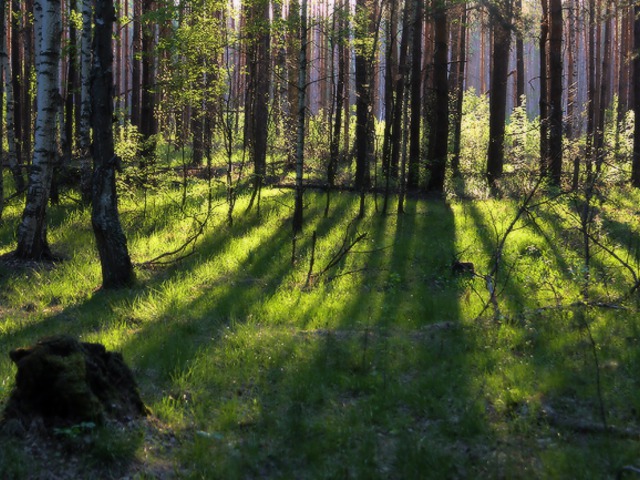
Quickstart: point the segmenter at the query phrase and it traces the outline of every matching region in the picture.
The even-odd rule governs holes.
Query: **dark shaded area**
[[[9,355],[17,367],[16,383],[5,409],[2,423],[15,419],[19,421],[26,427],[35,418],[41,417],[48,426],[69,425],[84,421],[104,422],[108,418],[123,421],[146,415],[147,410],[139,395],[137,386],[132,373],[125,363],[120,353],[107,351],[103,345],[95,343],[82,343],[67,335],[59,335],[41,339],[33,346],[11,350]]]

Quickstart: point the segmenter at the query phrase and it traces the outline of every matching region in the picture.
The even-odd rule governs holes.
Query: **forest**
[[[0,0],[0,478],[14,479],[489,478],[636,478],[640,477],[640,127],[640,2],[625,0]]]

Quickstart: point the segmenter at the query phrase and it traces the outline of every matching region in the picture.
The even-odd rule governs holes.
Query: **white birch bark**
[[[37,259],[52,258],[46,236],[46,209],[50,193],[53,170],[56,160],[56,117],[59,94],[58,88],[61,35],[61,0],[34,0],[34,24],[35,28],[37,103],[38,107],[35,128],[35,142],[26,203],[21,223],[18,229],[18,238],[17,257]]]

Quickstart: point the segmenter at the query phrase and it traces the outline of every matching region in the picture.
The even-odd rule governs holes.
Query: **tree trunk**
[[[24,52],[22,38],[24,34],[21,22],[21,0],[12,0],[12,25],[11,48],[11,58],[12,74],[11,79],[13,88],[15,109],[14,124],[14,137],[16,140],[16,157],[19,165],[24,165],[25,161],[23,154],[23,146],[22,117],[24,106],[23,90],[26,90],[26,84],[23,89],[23,83],[27,84],[23,77]],[[22,183],[24,189],[24,180]]]
[[[156,144],[155,136],[158,131],[158,124],[155,114],[156,106],[155,79],[156,81],[155,54],[154,50],[155,44],[155,23],[148,18],[144,23],[142,30],[142,50],[141,73],[141,95],[140,118],[140,132],[143,143],[141,154],[144,164],[154,159]],[[150,13],[155,11],[156,4],[155,0],[143,0],[143,13]]]
[[[524,26],[522,20],[523,16],[522,5],[522,0],[516,0],[516,14],[519,20],[518,25],[518,30],[516,34],[516,86],[515,93],[516,99],[515,106],[522,106],[525,95],[525,73],[524,50]]]
[[[506,115],[506,109],[508,74],[508,67],[511,36],[509,22],[511,17],[510,4],[511,0],[507,0],[502,12],[493,14],[494,30],[491,81],[490,110],[490,138],[487,156],[487,178],[490,186],[495,194],[496,181],[502,176],[504,160],[504,142]]]
[[[292,225],[294,236],[303,230],[303,178],[304,156],[306,114],[307,66],[308,31],[307,24],[307,0],[302,0],[300,20],[300,49],[298,73],[299,73],[298,84],[299,99],[298,100],[298,123],[296,153],[296,183],[294,213]]]
[[[607,0],[605,9],[604,26],[604,44],[603,48],[599,100],[599,104],[594,144],[596,157],[596,171],[600,173],[606,154],[604,144],[604,137],[606,110],[608,103],[610,89],[611,59],[611,39],[612,35],[611,28],[611,4]]]
[[[93,150],[94,164],[92,202],[92,223],[102,268],[103,288],[117,288],[131,285],[134,280],[134,274],[127,247],[127,242],[120,223],[117,206],[117,194],[115,184],[115,172],[120,160],[114,154],[113,126],[113,64],[112,33],[115,16],[113,0],[95,0],[95,29],[93,49],[94,57],[91,74],[91,90],[93,106],[91,120],[93,131]]]
[[[327,181],[328,185],[327,196],[327,201],[325,211],[325,216],[328,215],[330,200],[330,192],[335,185],[335,178],[340,156],[340,150],[342,123],[342,113],[344,101],[344,74],[345,66],[344,45],[345,41],[344,36],[344,2],[341,2],[334,13],[334,15],[338,15],[338,19],[334,28],[334,33],[337,39],[338,69],[336,77],[335,114],[333,121],[333,130],[330,143],[329,160],[327,168]]]
[[[371,144],[370,127],[371,103],[369,82],[371,81],[369,58],[364,43],[364,37],[370,33],[368,27],[369,23],[368,6],[366,0],[357,0],[356,7],[356,16],[360,24],[356,26],[356,36],[363,44],[356,49],[355,60],[356,117],[356,130],[355,143],[356,163],[355,186],[361,193],[370,186],[370,169],[369,156],[372,145]]]
[[[632,185],[637,188],[640,188],[640,121],[636,121],[634,129],[633,163],[632,166]],[[634,55],[633,60],[633,105],[636,118],[640,118],[640,55]],[[636,4],[633,8],[635,13],[634,18],[634,39],[633,44],[635,53],[640,51],[640,5]]]
[[[421,140],[420,136],[421,130],[422,80],[422,52],[423,20],[423,0],[414,0],[413,35],[411,50],[411,76],[410,99],[411,105],[409,143],[410,141],[408,165],[407,186],[410,189],[416,189],[419,185],[419,170],[421,154]],[[446,16],[442,15],[441,21],[446,22]]]
[[[397,171],[393,172],[391,167],[392,137],[392,128],[396,114],[397,102],[394,96],[394,87],[395,79],[398,75],[398,47],[397,36],[398,0],[391,0],[388,4],[389,12],[386,33],[386,55],[385,68],[384,115],[384,130],[382,160],[382,169],[385,180],[384,198],[382,211],[385,215],[387,211],[392,177],[397,177]]]
[[[12,62],[9,61],[7,41],[6,34],[9,24],[5,6],[5,12],[2,18],[2,22],[5,34],[2,37],[1,49],[2,63],[2,68],[4,72],[4,85],[6,96],[6,129],[8,149],[7,154],[9,167],[11,171],[15,186],[17,192],[23,192],[26,188],[23,174],[18,155],[15,134],[15,100],[13,88],[13,81]],[[7,6],[8,4],[2,3]]]
[[[90,94],[90,89],[91,81],[90,77],[92,58],[91,46],[92,36],[91,16],[92,12],[92,0],[82,0],[82,7],[81,61],[80,118],[80,123],[78,126],[78,143],[81,173],[81,191],[83,200],[88,204],[91,199],[91,162],[90,155],[91,137],[90,130],[91,108],[92,102]]]
[[[549,11],[548,4],[549,0],[541,0],[542,8],[542,13],[540,35],[539,45],[540,55],[540,96],[539,100],[540,118],[540,173],[543,177],[547,175],[549,166],[549,114],[548,91],[548,59],[547,55],[548,49],[549,25]]]
[[[140,109],[141,87],[141,61],[140,57],[142,50],[141,40],[142,24],[141,14],[142,14],[142,1],[133,1],[132,55],[131,104],[131,124],[140,128],[140,117],[141,113]]]
[[[434,70],[433,78],[435,94],[432,127],[430,134],[428,167],[429,173],[428,191],[440,194],[444,192],[445,175],[448,150],[449,126],[449,113],[448,108],[449,96],[447,76],[448,64],[448,51],[447,42],[448,34],[446,14],[446,1],[438,0],[436,9],[434,13],[435,35]],[[506,87],[505,89],[505,102],[506,100]]]
[[[550,0],[549,8],[550,20],[550,35],[549,56],[550,86],[549,158],[550,162],[549,169],[551,183],[557,186],[561,185],[562,163],[563,112],[562,105],[562,97],[563,91],[562,87],[563,75],[562,52],[562,32],[563,28],[562,11],[562,0]]]
[[[38,111],[35,130],[35,145],[25,208],[17,234],[18,240],[16,255],[21,258],[30,259],[48,259],[52,257],[46,234],[46,209],[49,198],[53,171],[56,161],[55,131],[57,107],[59,94],[58,90],[61,30],[61,5],[59,0],[37,0],[34,4],[34,17],[36,36],[36,74]]]
[[[465,71],[467,52],[466,54],[467,18],[467,6],[465,1],[461,5],[460,30],[459,34],[460,38],[459,42],[458,65],[453,67],[457,69],[457,77],[455,95],[455,103],[453,119],[454,123],[453,128],[453,144],[452,148],[453,152],[452,159],[452,172],[454,176],[459,176],[461,145],[462,110],[464,97],[465,83]]]
[[[4,70],[6,54],[6,33],[5,12],[6,3],[2,0],[0,3],[0,31],[2,62],[2,69]],[[4,163],[2,159],[2,145],[0,145],[0,220],[2,219],[2,215],[4,208]],[[2,104],[3,90],[3,84],[0,82],[0,104]],[[6,71],[4,72],[5,76],[7,76]]]

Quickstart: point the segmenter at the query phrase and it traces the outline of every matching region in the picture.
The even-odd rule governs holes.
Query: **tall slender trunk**
[[[464,97],[465,83],[466,59],[467,55],[466,51],[467,39],[467,6],[465,1],[460,6],[461,10],[459,39],[458,65],[453,68],[457,68],[457,78],[455,94],[455,102],[453,120],[454,123],[453,128],[452,163],[452,172],[454,176],[459,176],[460,172],[461,136],[462,116],[462,110]]]
[[[402,29],[398,66],[398,74],[394,77],[395,102],[393,112],[390,141],[391,145],[390,174],[393,177],[398,175],[398,170],[400,162],[401,148],[404,129],[403,123],[404,111],[404,107],[403,103],[405,98],[404,91],[406,87],[406,80],[409,76],[409,68],[407,60],[408,52],[408,46],[411,42],[411,27],[410,23],[411,15],[411,11],[410,4],[405,3],[403,14]],[[400,188],[404,190],[404,177],[400,179]]]
[[[596,171],[600,173],[606,154],[604,144],[604,137],[606,110],[610,91],[611,57],[611,39],[612,35],[611,20],[611,4],[607,0],[604,15],[604,43],[602,57],[601,77],[600,84],[598,117],[594,143],[596,158]]]
[[[633,156],[631,181],[634,188],[640,188],[640,122],[636,121],[634,129]],[[633,60],[633,107],[636,118],[640,118],[640,55],[634,55]],[[634,14],[634,38],[633,45],[635,53],[640,51],[640,5],[636,4],[633,8]]]
[[[6,9],[11,4],[2,2],[5,7],[5,11],[2,17],[2,22],[5,34],[2,37],[0,51],[2,58],[2,68],[4,72],[4,84],[6,108],[6,129],[8,149],[7,154],[9,167],[11,171],[17,193],[24,191],[26,187],[24,178],[19,160],[16,142],[15,131],[15,98],[13,88],[13,78],[12,63],[9,59],[8,52],[7,37],[6,33],[10,25]]]
[[[34,152],[29,181],[26,204],[17,234],[18,240],[16,255],[21,258],[34,259],[46,259],[52,257],[47,240],[46,210],[50,192],[53,171],[56,161],[55,127],[59,90],[58,92],[61,28],[61,6],[59,0],[36,0],[34,4],[34,17],[36,37],[36,76],[38,113],[36,119]]]
[[[307,65],[308,34],[307,19],[307,0],[302,0],[301,6],[300,23],[300,44],[298,89],[299,93],[298,106],[298,123],[296,153],[296,183],[294,213],[292,225],[294,235],[302,231],[303,225],[303,178],[304,156],[306,115]]]
[[[396,115],[395,111],[398,103],[394,96],[394,83],[398,73],[398,44],[397,40],[398,30],[397,26],[398,4],[398,0],[391,0],[388,5],[389,10],[386,34],[386,61],[385,65],[384,118],[384,130],[382,160],[382,169],[385,180],[384,198],[382,212],[386,214],[388,206],[388,200],[390,192],[392,174],[397,177],[397,172],[392,172],[391,164],[392,138],[392,126]]]
[[[2,63],[2,69],[4,70],[6,51],[5,45],[6,37],[5,9],[6,4],[4,1],[0,1],[0,36],[2,48],[1,47]],[[0,145],[0,220],[1,220],[4,208],[5,195],[4,194],[4,163],[2,160],[2,145]],[[3,94],[3,84],[0,82],[0,101],[2,100]]]
[[[142,50],[142,21],[141,17],[142,13],[142,1],[133,1],[133,18],[132,41],[132,63],[131,96],[131,124],[140,128],[141,114],[140,100],[141,98],[141,77],[142,63],[140,57]]]
[[[141,73],[141,95],[140,118],[140,133],[142,137],[143,145],[141,152],[141,156],[143,159],[143,165],[152,160],[155,154],[156,144],[155,136],[158,131],[158,123],[155,115],[156,105],[156,61],[155,54],[156,24],[148,17],[142,26],[142,50]],[[153,13],[156,9],[156,4],[155,0],[143,0],[143,13]]]
[[[81,189],[82,197],[85,203],[89,203],[91,199],[91,168],[90,149],[91,143],[90,124],[92,100],[91,101],[90,90],[91,81],[90,77],[92,58],[91,44],[92,40],[92,25],[91,21],[92,9],[92,0],[82,0],[82,24],[81,45],[80,56],[81,54],[80,83],[80,121],[77,131],[77,135],[81,173]]]
[[[94,56],[91,74],[91,93],[93,104],[91,119],[93,130],[93,155],[94,161],[92,209],[92,224],[102,268],[102,288],[115,288],[129,286],[134,282],[134,272],[128,252],[126,238],[122,229],[118,213],[115,180],[115,172],[121,160],[114,154],[113,125],[113,59],[112,40],[113,22],[115,15],[113,0],[95,0],[95,31],[93,47]]]
[[[539,100],[540,118],[540,173],[543,177],[547,175],[549,166],[549,113],[548,84],[549,80],[548,71],[548,57],[549,21],[549,0],[541,0],[542,13],[539,46],[540,54],[540,96]]]
[[[448,62],[448,49],[447,45],[448,31],[446,17],[446,0],[438,0],[434,14],[435,34],[434,68],[433,79],[435,93],[432,128],[430,133],[428,166],[429,174],[428,191],[441,194],[444,190],[446,166],[448,150],[449,128],[449,96],[447,76]]]
[[[524,50],[524,26],[522,20],[523,16],[522,5],[522,0],[516,0],[515,3],[516,14],[519,20],[516,35],[516,87],[515,91],[516,103],[515,101],[516,106],[522,106],[525,94],[525,73]]]
[[[408,188],[413,189],[418,188],[419,182],[419,168],[421,156],[421,141],[420,136],[421,130],[422,80],[422,47],[423,25],[423,0],[414,0],[413,36],[411,50],[411,71],[410,112],[409,151],[407,185]],[[441,21],[446,22],[446,16],[441,19]]]
[[[490,117],[489,122],[490,138],[487,156],[487,178],[490,186],[495,194],[496,180],[502,176],[504,160],[504,143],[505,129],[509,55],[511,38],[509,22],[511,18],[510,4],[511,0],[507,0],[504,5],[504,10],[499,14],[494,14],[492,69],[491,74]]]
[[[366,0],[357,0],[356,7],[356,17],[362,23],[355,28],[359,31],[357,35],[362,43],[356,51],[355,58],[356,117],[356,131],[355,144],[356,162],[355,187],[361,192],[367,189],[370,183],[370,165],[369,158],[372,138],[369,130],[371,110],[371,101],[369,83],[371,79],[369,59],[365,46],[364,37],[369,34],[369,16],[367,12],[369,7]]]
[[[550,162],[549,169],[551,183],[557,186],[561,185],[562,163],[563,111],[562,102],[563,87],[562,40],[563,21],[562,16],[562,0],[550,0],[549,8],[550,22],[549,67],[550,74],[549,137],[549,158]]]
[[[23,92],[26,88],[26,82],[23,76],[24,52],[24,46],[22,40],[24,34],[24,30],[20,19],[24,17],[21,14],[21,0],[12,0],[12,14],[11,57],[12,75],[11,79],[13,87],[14,97],[14,105],[16,105],[14,120],[14,137],[16,140],[16,155],[18,163],[22,165],[26,162],[23,154],[23,123],[22,119],[24,99]]]
[[[343,0],[339,5],[333,15],[338,15],[338,19],[335,25],[334,33],[337,37],[338,70],[336,75],[335,114],[333,120],[333,130],[330,143],[329,154],[329,161],[327,169],[327,181],[328,185],[327,194],[327,201],[325,211],[325,216],[328,215],[330,200],[330,192],[335,185],[335,178],[340,156],[340,149],[342,125],[342,113],[344,101],[344,77],[345,61],[343,44],[345,43],[344,34],[344,15],[345,1]]]

